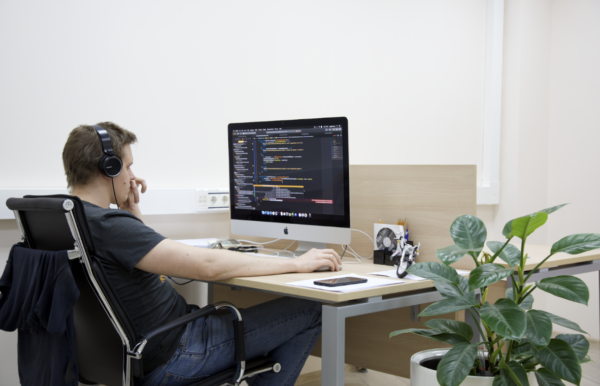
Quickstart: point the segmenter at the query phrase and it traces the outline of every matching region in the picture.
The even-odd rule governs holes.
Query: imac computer
[[[349,181],[348,136],[348,121],[344,117],[244,123],[233,123],[228,125],[230,195],[231,199],[231,230],[234,234],[286,239],[299,241],[296,256],[312,248],[325,248],[326,243],[349,244],[351,239]]]

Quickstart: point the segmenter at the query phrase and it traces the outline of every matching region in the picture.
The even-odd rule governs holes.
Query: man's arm
[[[186,245],[172,240],[166,239],[161,242],[139,261],[135,268],[153,273],[184,278],[213,281],[237,277],[259,276],[295,272],[312,272],[318,268],[327,265],[333,271],[337,271],[342,262],[339,256],[333,249],[318,250],[314,249],[299,257],[291,259],[269,258],[225,250],[199,248]]]

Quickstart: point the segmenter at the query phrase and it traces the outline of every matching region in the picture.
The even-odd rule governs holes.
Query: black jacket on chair
[[[67,251],[51,252],[29,249],[20,243],[13,246],[5,269],[0,281],[0,330],[13,331],[18,328],[18,358],[19,374],[21,385],[59,385],[78,386],[78,379],[74,335],[73,307],[80,293],[72,276]]]

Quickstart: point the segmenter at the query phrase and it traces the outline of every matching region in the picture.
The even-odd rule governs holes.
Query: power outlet
[[[196,189],[196,200],[195,204],[197,212],[198,211],[204,211],[208,209],[208,191],[205,189]]]
[[[230,198],[229,191],[224,188],[211,188],[207,189],[197,188],[196,191],[196,206],[197,212],[203,212],[215,210],[220,209],[229,209],[230,202]]]
[[[230,198],[228,190],[223,188],[217,188],[213,189],[209,189],[207,193],[207,201],[208,209],[228,209],[230,204]]]

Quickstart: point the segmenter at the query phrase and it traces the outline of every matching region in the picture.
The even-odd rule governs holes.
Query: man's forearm
[[[136,268],[149,272],[192,279],[212,281],[238,277],[261,276],[292,272],[311,272],[322,266],[329,266],[333,271],[337,271],[342,264],[338,254],[333,250],[312,250],[302,256],[291,259],[281,259],[264,257],[225,250],[196,248],[171,240],[166,239],[153,248],[147,255],[138,262]]]
[[[210,280],[223,280],[235,277],[243,277],[262,276],[293,272],[298,272],[298,267],[294,259],[281,259],[258,256],[254,254],[214,249],[204,249],[198,252],[204,255],[211,267],[209,271],[210,276]]]

